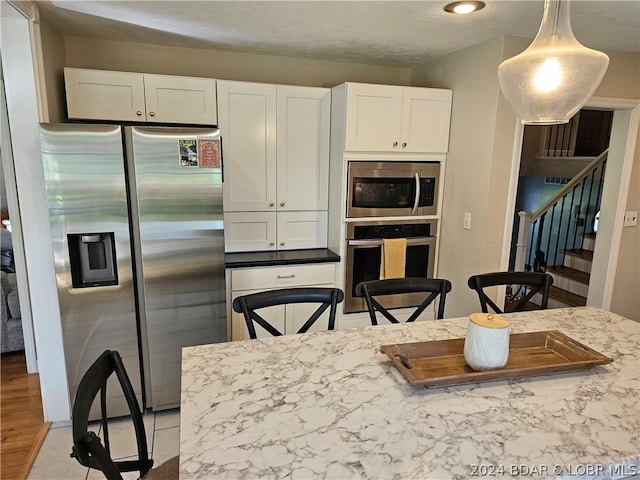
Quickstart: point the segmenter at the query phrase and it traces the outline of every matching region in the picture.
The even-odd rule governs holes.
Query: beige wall
[[[64,122],[66,118],[66,109],[64,99],[64,91],[63,68],[65,65],[65,48],[63,36],[43,17],[40,18],[40,33],[42,40],[44,71],[46,85],[48,112],[49,118],[44,120],[53,123],[58,122]]]
[[[640,322],[640,226],[636,225],[635,227],[623,227],[621,242],[611,306],[611,311]],[[640,211],[640,163],[639,159],[640,141],[636,145],[636,153],[634,161],[629,194],[627,201],[626,211]]]
[[[633,227],[627,227],[623,228],[611,306],[611,311],[635,320],[640,321],[640,224]],[[636,99],[640,99],[640,54],[623,52],[606,52],[610,58],[610,63],[608,71],[596,92],[596,96]],[[630,187],[626,205],[626,211],[640,211],[640,134],[636,145],[631,176]],[[620,216],[625,213],[619,212]]]
[[[245,54],[211,50],[153,45],[137,43],[97,40],[74,37],[65,37],[67,66],[82,68],[205,77],[234,80],[313,86],[332,87],[347,81],[405,85],[409,85],[411,73],[410,68],[392,67],[290,58],[286,57]]]
[[[504,208],[495,211],[491,210],[509,177],[495,170],[504,163],[504,158],[494,159],[497,125],[502,126],[503,121],[497,118],[504,106],[499,104],[499,90],[497,82],[497,68],[502,58],[504,40],[495,39],[452,54],[414,71],[412,83],[418,86],[430,86],[452,88],[453,96],[449,149],[446,165],[438,275],[449,279],[453,285],[453,289],[447,300],[446,316],[463,316],[477,310],[477,298],[467,286],[467,278],[474,273],[499,269],[501,243],[504,221]],[[463,229],[464,212],[471,212],[471,230]],[[510,159],[511,146],[507,146],[506,156]],[[513,134],[503,142],[512,142]],[[490,231],[495,225],[499,225],[498,231]],[[491,188],[498,188],[498,192],[491,192]]]

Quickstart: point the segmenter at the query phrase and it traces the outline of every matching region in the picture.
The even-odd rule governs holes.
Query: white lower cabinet
[[[276,218],[276,212],[226,212],[224,215],[224,225],[225,251],[229,253],[234,252],[276,250],[276,231],[277,227]]]
[[[224,212],[225,238],[225,252],[236,252],[323,248],[327,248],[327,211],[302,211],[298,212]]]
[[[232,302],[236,297],[279,288],[304,287],[324,287],[331,288],[335,287],[335,263],[323,263],[319,264],[261,267],[231,269],[231,297],[229,301],[229,308],[231,312],[232,341],[249,339],[243,314],[234,312],[232,308]],[[294,304],[283,306],[271,307],[260,311],[261,316],[274,325],[277,329],[285,334],[294,334],[317,308],[318,304]],[[319,318],[309,331],[322,331],[327,329],[328,321],[328,310],[323,316]],[[256,325],[257,338],[272,336],[260,327]]]

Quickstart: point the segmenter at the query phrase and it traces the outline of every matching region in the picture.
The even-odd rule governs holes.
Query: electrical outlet
[[[623,227],[628,227],[635,226],[637,225],[638,215],[638,211],[627,211],[625,214]]]
[[[470,230],[471,226],[471,213],[469,212],[465,212],[464,215],[464,229]]]

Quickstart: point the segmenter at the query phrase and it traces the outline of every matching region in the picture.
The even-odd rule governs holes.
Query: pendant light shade
[[[604,53],[584,47],[574,36],[570,24],[568,0],[545,0],[544,14],[540,28],[534,40],[524,52],[501,63],[498,69],[499,82],[504,96],[524,124],[565,124],[585,103],[593,94],[607,70],[609,59]]]

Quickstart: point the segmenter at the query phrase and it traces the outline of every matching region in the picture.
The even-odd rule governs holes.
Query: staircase
[[[548,273],[554,278],[554,283],[550,290],[548,305],[549,308],[560,308],[568,306],[585,306],[587,297],[590,278],[590,274],[596,235],[595,233],[586,233],[581,235],[583,239],[582,248],[573,250],[572,249],[562,250],[564,257],[563,264],[550,266],[546,268],[546,273]]]
[[[515,271],[539,271],[548,273],[553,276],[554,282],[549,295],[548,308],[561,308],[569,306],[586,306],[596,235],[591,228],[599,208],[608,152],[608,148],[584,169],[553,197],[546,202],[535,212],[519,212],[520,218],[515,267]],[[531,303],[539,304],[534,296]]]

